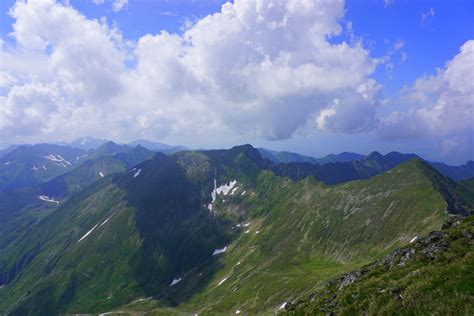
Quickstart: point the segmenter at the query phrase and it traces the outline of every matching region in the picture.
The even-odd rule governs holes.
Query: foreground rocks
[[[438,264],[456,262],[456,259],[464,260],[472,256],[474,248],[474,223],[473,216],[464,219],[458,216],[450,216],[443,225],[441,231],[434,231],[426,236],[420,236],[416,238],[406,247],[395,249],[388,255],[363,268],[343,275],[326,283],[323,288],[307,297],[297,300],[286,306],[285,311],[290,314],[304,315],[313,314],[322,315],[349,314],[353,313],[366,315],[377,314],[363,304],[359,305],[360,296],[364,294],[364,300],[369,300],[367,296],[384,296],[390,304],[398,304],[402,309],[411,304],[416,305],[416,301],[407,299],[404,295],[406,284],[397,279],[390,283],[391,279],[418,278],[430,281],[432,276],[424,276],[422,271],[424,267]],[[460,310],[470,310],[474,308],[473,298],[465,297],[466,306],[460,306]],[[464,286],[474,286],[474,276],[471,272],[467,279],[458,281],[465,282]],[[465,269],[472,272],[472,266]],[[459,292],[451,295],[460,296]]]

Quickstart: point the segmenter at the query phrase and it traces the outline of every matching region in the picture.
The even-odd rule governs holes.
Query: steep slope
[[[124,172],[151,157],[154,153],[141,146],[137,146],[129,149],[125,152],[118,153],[112,156],[105,156],[94,159],[89,159],[83,162],[80,166],[69,172],[40,185],[42,194],[57,199],[61,199],[66,195],[79,191],[95,181],[106,176],[111,174]]]
[[[101,312],[135,301],[122,309],[154,309],[158,313],[175,306],[177,312],[219,313],[240,310],[245,313],[272,312],[285,302],[344,271],[350,271],[408,243],[413,237],[440,227],[447,214],[448,204],[435,183],[439,177],[426,175],[438,174],[423,162],[409,161],[386,173],[365,181],[356,181],[334,186],[327,186],[310,178],[297,182],[277,176],[267,169],[270,164],[251,146],[245,145],[226,150],[195,152],[181,152],[168,157],[158,153],[153,160],[147,160],[125,174],[112,175],[99,180],[64,203],[50,216],[45,218],[32,230],[11,244],[0,256],[0,277],[5,286],[0,290],[0,312],[19,314],[70,312]],[[457,195],[457,205],[471,210],[472,206]],[[446,181],[443,185],[457,185]]]
[[[464,180],[474,176],[474,161],[468,161],[466,164],[457,166],[452,166],[437,162],[430,162],[431,165],[441,173],[449,177],[454,180]]]
[[[190,181],[176,162],[162,154],[157,154],[153,160],[148,160],[124,175],[118,174],[101,179],[64,203],[50,216],[44,219],[33,230],[11,244],[0,256],[0,279],[7,284],[0,293],[1,310],[7,309],[14,314],[46,314],[69,309],[88,311],[99,310],[129,301],[137,295],[149,295],[149,292],[158,293],[169,287],[169,283],[176,275],[209,259],[214,249],[227,238],[219,229],[219,223],[207,210],[202,208],[197,186]]]
[[[296,183],[276,177],[266,171],[260,174],[255,188],[242,187],[237,190],[234,197],[223,196],[217,203],[217,208],[229,216],[237,216],[237,222],[242,226],[233,228],[239,231],[240,236],[230,244],[222,258],[223,267],[206,289],[181,306],[180,310],[208,314],[241,310],[242,313],[272,312],[285,302],[295,298],[295,293],[302,293],[322,281],[343,271],[347,271],[379,257],[394,248],[408,243],[413,237],[440,227],[445,217],[447,204],[440,193],[434,190],[432,182],[424,175],[422,162],[413,161],[396,168],[389,173],[378,176],[370,180],[353,182],[333,187],[327,187],[310,179]],[[195,275],[182,280],[178,286],[186,287],[188,282],[194,282]]]
[[[280,176],[289,177],[294,180],[301,180],[311,176],[315,177],[317,180],[329,185],[343,183],[348,181],[357,180],[368,179],[383,172],[383,169],[369,166],[362,162],[358,161],[353,161],[351,162],[342,162],[330,163],[323,165],[316,165],[308,163],[299,163],[295,162],[284,164],[274,164],[270,166],[271,170]]]
[[[112,141],[108,141],[103,144],[97,148],[93,150],[90,150],[88,154],[88,159],[93,159],[108,156],[112,156],[121,153],[126,153],[132,150],[133,147],[126,145],[122,144],[118,144]]]
[[[347,152],[341,152],[343,153],[335,154],[330,154],[326,156],[320,158],[316,158],[316,162],[321,165],[329,163],[342,162],[347,162],[352,161],[361,160],[366,156],[357,153]]]
[[[6,190],[24,187],[31,187],[59,175],[67,172],[72,169],[83,161],[85,157],[85,152],[79,149],[64,146],[44,144],[29,146],[21,146],[4,156],[0,158],[0,190]]]
[[[459,181],[460,186],[461,185],[472,193],[474,193],[474,177],[472,177],[461,181]]]
[[[362,314],[366,315],[385,314],[414,314],[472,315],[474,311],[474,272],[472,268],[474,264],[474,217],[470,216],[462,222],[456,219],[452,220],[445,226],[443,231],[437,231],[423,237],[419,237],[408,246],[396,250],[389,255],[361,269],[342,276],[329,282],[316,292],[307,297],[286,306],[285,313],[292,315],[317,315],[338,314],[347,315]]]
[[[294,180],[301,180],[309,176],[314,176],[318,181],[322,181],[326,184],[337,184],[349,181],[356,180],[368,179],[378,174],[385,172],[402,163],[411,159],[416,156],[394,153],[390,153],[384,156],[378,152],[374,152],[360,160],[337,162],[329,162],[320,165],[307,162],[292,162],[284,164],[282,163],[274,164],[270,167],[277,175],[290,177]]]
[[[141,147],[137,146],[127,153],[123,153],[112,156],[99,158],[92,160],[87,160],[77,167],[66,173],[38,185],[28,188],[23,188],[6,191],[0,191],[0,248],[4,248],[13,240],[23,232],[29,229],[41,219],[56,209],[58,205],[65,202],[67,198],[85,188],[92,183],[110,174],[124,172],[133,166],[151,157],[154,153]]]
[[[415,154],[405,154],[397,152],[391,152],[385,155],[375,151],[366,156],[355,153],[345,152],[338,154],[331,154],[320,158],[316,158],[286,151],[278,152],[262,148],[258,148],[261,155],[271,161],[276,165],[275,170],[287,169],[287,171],[280,171],[282,174],[291,176],[294,179],[302,179],[308,175],[312,175],[327,184],[331,184],[360,179],[366,179],[376,174],[382,173],[406,161],[414,159],[423,159]],[[466,179],[474,176],[474,161],[468,161],[465,165],[453,166],[438,162],[427,162],[434,168],[442,174],[456,181]],[[344,169],[344,176],[338,176],[332,177],[327,175],[321,176],[322,173],[331,174],[334,169]],[[334,163],[342,163],[335,168]],[[319,165],[319,168],[314,167],[311,165]]]
[[[23,145],[12,145],[8,146],[8,147],[1,150],[0,151],[0,158],[4,156],[21,146]]]

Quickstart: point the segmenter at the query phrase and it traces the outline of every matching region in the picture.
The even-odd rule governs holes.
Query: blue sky
[[[177,132],[169,133],[154,129],[131,136],[152,138],[159,141],[177,142],[196,147],[209,147],[229,146],[237,142],[250,142],[257,145],[278,149],[292,150],[317,156],[339,151],[356,151],[366,153],[376,149],[385,152],[392,150],[416,152],[429,158],[455,163],[460,163],[468,159],[474,159],[472,128],[466,127],[462,129],[455,127],[442,133],[430,132],[413,126],[423,124],[437,130],[433,122],[421,122],[419,117],[411,118],[413,110],[423,105],[407,102],[403,96],[409,88],[416,95],[423,93],[436,100],[436,95],[446,97],[448,92],[440,91],[433,96],[428,88],[414,88],[415,81],[427,75],[437,75],[437,67],[443,71],[447,63],[456,57],[464,43],[474,38],[474,1],[463,0],[447,1],[394,1],[349,0],[344,3],[343,13],[334,13],[341,28],[341,34],[327,37],[329,43],[338,44],[342,42],[360,43],[371,62],[379,60],[375,69],[364,75],[365,80],[375,80],[380,87],[373,110],[362,105],[362,112],[374,116],[373,121],[359,127],[353,121],[339,124],[324,120],[323,110],[320,105],[315,113],[311,108],[295,119],[295,123],[282,132],[264,119],[256,119],[254,123],[263,128],[270,124],[271,133],[262,132],[236,133],[232,122],[247,122],[248,118],[232,112],[222,119],[223,128],[203,132],[203,136],[192,138],[188,132],[181,132],[175,124],[176,118],[159,116],[157,122],[169,124]],[[172,1],[130,0],[124,8],[117,12],[112,9],[113,0],[95,1],[103,4],[97,4],[90,0],[69,0],[70,7],[76,12],[84,14],[87,19],[99,19],[106,16],[108,26],[117,28],[125,39],[136,43],[147,34],[157,35],[163,30],[181,35],[203,18],[221,11],[222,1],[200,1],[184,0]],[[12,24],[23,16],[19,12],[16,17],[9,16],[8,11],[16,1],[7,0],[0,2],[0,37],[9,53],[19,55],[18,36],[8,35],[13,32]],[[2,139],[4,145],[16,141],[32,141],[41,140],[37,133],[22,133],[11,131],[9,140]],[[404,112],[404,122],[384,129],[376,126],[375,120],[393,122],[394,112]],[[102,131],[93,136],[115,137],[122,141],[127,138],[119,129],[132,123],[114,120],[118,131],[109,135]],[[320,126],[315,129],[302,119],[306,115],[316,115],[314,121],[319,117]],[[320,92],[310,97],[291,92],[291,100],[303,100],[310,103]],[[407,137],[397,137],[396,129],[413,128]],[[283,118],[276,115],[274,120],[285,122],[289,107],[283,107]],[[287,97],[279,99],[272,96],[272,102],[287,102]],[[351,112],[342,115],[341,121],[356,115]],[[67,134],[68,138],[73,138],[85,130]],[[471,92],[465,92],[464,100],[471,100]],[[266,115],[263,110],[249,115],[260,116]],[[353,99],[345,94],[347,88],[342,89],[343,98]],[[132,58],[132,69],[138,62],[136,58]],[[426,104],[426,109],[432,110],[435,106]],[[334,106],[329,112],[336,118]],[[435,79],[426,84],[434,86]],[[141,122],[148,120],[143,118],[135,118]],[[328,98],[340,99],[332,94]],[[247,103],[241,103],[241,107],[248,107]],[[4,94],[9,93],[8,89],[2,89]],[[365,119],[354,117],[355,121]],[[355,71],[365,71],[359,67]],[[191,110],[200,107],[196,104]],[[2,128],[0,116],[0,133]],[[141,127],[149,125],[141,123]]]

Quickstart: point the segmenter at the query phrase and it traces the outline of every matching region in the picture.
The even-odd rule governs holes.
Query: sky
[[[33,0],[25,1],[3,0],[0,4],[0,148],[11,144],[62,141],[70,141],[81,136],[91,136],[125,142],[140,138],[197,148],[224,148],[243,143],[317,156],[346,151],[363,153],[396,151],[417,153],[427,159],[459,164],[474,158],[474,0],[439,1],[419,0],[349,0],[345,1],[291,0],[200,1],[194,0]]]

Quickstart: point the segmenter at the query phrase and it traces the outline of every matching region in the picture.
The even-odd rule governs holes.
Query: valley
[[[468,185],[461,185],[442,175],[427,163],[418,159],[403,161],[387,170],[383,169],[368,178],[329,185],[317,180],[321,170],[298,177],[285,177],[285,164],[279,163],[277,168],[249,144],[226,150],[196,151],[180,151],[169,156],[137,148],[119,155],[112,150],[84,162],[74,169],[31,189],[35,193],[24,193],[32,201],[15,210],[19,215],[5,229],[0,239],[5,249],[0,255],[0,311],[11,314],[98,313],[113,311],[159,314],[176,313],[220,314],[232,311],[247,314],[271,314],[285,311],[286,305],[322,287],[328,280],[366,265],[417,238],[440,228],[451,213],[467,217],[473,209],[473,196]],[[327,170],[345,170],[344,163],[328,165]],[[42,216],[32,222],[28,214],[41,212]],[[295,163],[287,170],[297,170],[306,163]],[[40,191],[48,198],[37,199]]]

